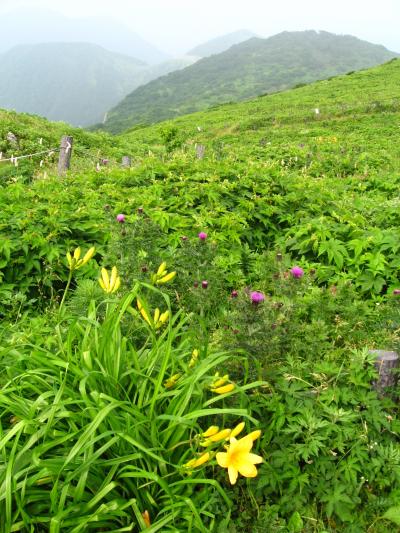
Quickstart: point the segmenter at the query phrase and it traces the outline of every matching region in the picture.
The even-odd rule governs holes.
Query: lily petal
[[[219,466],[223,468],[227,468],[228,466],[228,454],[224,452],[218,452],[216,455],[216,459]]]
[[[228,469],[228,473],[230,482],[233,486],[236,483],[238,475],[238,470],[232,466],[229,466]]]

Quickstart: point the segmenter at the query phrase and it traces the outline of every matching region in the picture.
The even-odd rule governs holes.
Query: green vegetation
[[[111,110],[104,125],[105,129],[113,133],[118,133],[136,124],[145,124],[152,123],[208,108],[221,103],[241,100],[262,94],[285,90],[298,84],[303,84],[355,70],[370,67],[389,60],[398,55],[380,46],[371,44],[350,36],[340,36],[324,32],[304,31],[306,32],[284,32],[267,39],[254,38],[240,44],[220,54],[204,59],[185,69],[153,81],[129,94],[118,106]]]
[[[400,527],[400,421],[398,384],[379,396],[373,385],[378,376],[370,349],[400,350],[399,186],[400,182],[399,98],[400,60],[394,60],[386,65],[243,103],[227,105],[151,127],[139,127],[119,137],[84,132],[24,115],[0,112],[0,151],[6,157],[54,147],[62,132],[75,136],[72,172],[62,178],[55,176],[53,155],[41,167],[37,158],[22,160],[18,167],[0,162],[0,453],[0,531],[32,532],[128,531],[175,532],[391,533]],[[134,158],[130,169],[119,168],[119,159],[127,153]],[[196,144],[206,147],[203,159],[196,158]],[[9,130],[17,136],[18,145],[6,139]]]

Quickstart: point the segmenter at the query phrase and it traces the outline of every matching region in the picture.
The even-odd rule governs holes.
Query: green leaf
[[[300,515],[296,510],[292,515],[288,523],[288,528],[291,533],[294,533],[301,532],[304,526],[304,523]]]
[[[388,520],[400,526],[400,506],[396,506],[398,507],[392,507],[388,509],[382,517],[383,518]]]

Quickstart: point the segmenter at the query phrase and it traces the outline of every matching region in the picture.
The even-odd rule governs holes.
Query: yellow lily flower
[[[111,271],[111,276],[109,276],[108,271],[104,268],[101,269],[101,278],[98,280],[101,287],[106,293],[111,294],[115,292],[119,289],[121,282],[120,278],[118,275],[117,268],[114,266]]]
[[[264,460],[260,456],[250,453],[250,451],[253,445],[253,440],[248,435],[239,440],[233,437],[230,440],[230,444],[226,452],[218,452],[216,455],[217,462],[220,467],[228,469],[228,474],[230,482],[232,485],[236,483],[239,472],[243,477],[252,478],[257,476],[257,470],[254,464],[260,464]]]

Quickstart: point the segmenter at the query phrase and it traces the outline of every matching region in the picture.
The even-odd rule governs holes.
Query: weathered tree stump
[[[122,159],[122,167],[126,168],[130,168],[131,166],[131,158],[128,156],[123,156]]]
[[[65,174],[68,169],[69,171],[72,153],[73,139],[71,136],[63,136],[61,140],[59,159],[58,166],[58,175],[61,176]]]
[[[384,394],[387,387],[394,387],[397,383],[398,377],[395,371],[399,367],[400,363],[399,355],[396,351],[374,350],[370,350],[370,353],[376,355],[376,360],[375,367],[379,374],[378,380],[373,383],[374,389],[380,394]]]

